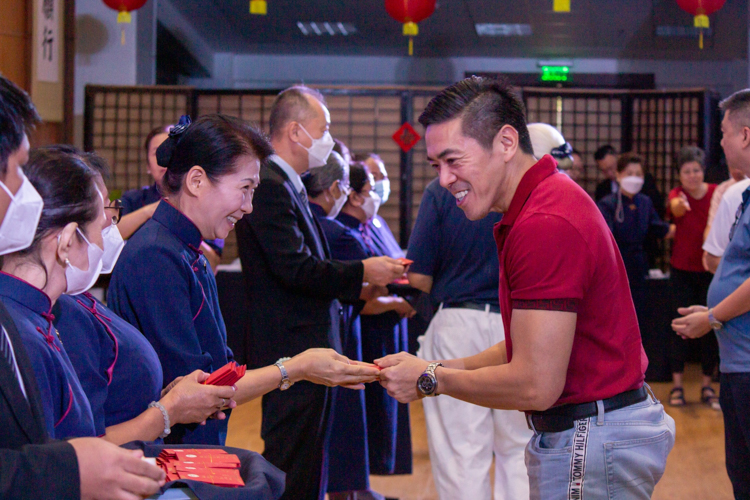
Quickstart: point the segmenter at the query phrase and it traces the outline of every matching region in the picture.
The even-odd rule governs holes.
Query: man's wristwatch
[[[283,364],[285,362],[291,359],[290,357],[283,357],[278,360],[275,364],[279,369],[281,373],[282,378],[280,383],[278,387],[282,391],[289,389],[293,384],[289,378],[287,371]]]
[[[708,309],[708,318],[710,325],[713,330],[719,330],[723,328],[723,323],[717,320],[714,316],[713,312],[713,308],[709,308],[711,309]]]
[[[435,373],[435,369],[439,366],[443,366],[443,364],[438,362],[434,362],[429,364],[424,373],[419,378],[417,382],[417,389],[425,396],[438,396],[436,394],[438,383]]]

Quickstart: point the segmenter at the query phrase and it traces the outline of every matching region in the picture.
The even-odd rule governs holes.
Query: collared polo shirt
[[[707,298],[707,307],[714,307],[732,293],[750,277],[750,211],[747,207],[750,203],[750,187],[742,194],[741,216],[737,221],[731,237],[709,288]],[[720,372],[725,373],[741,373],[750,372],[750,311],[723,323],[723,327],[716,332],[720,354]]]
[[[638,323],[629,288],[626,271],[615,240],[600,212],[587,193],[568,177],[557,170],[556,162],[547,154],[523,176],[507,212],[494,229],[500,265],[499,296],[505,331],[508,360],[512,359],[511,323],[513,311],[517,309],[532,309],[577,312],[575,334],[563,392],[555,405],[583,403],[607,398],[642,386],[647,362],[642,346]]]

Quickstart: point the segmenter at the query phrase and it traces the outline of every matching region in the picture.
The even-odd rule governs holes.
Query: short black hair
[[[519,138],[519,147],[526,154],[533,155],[533,149],[526,123],[524,102],[512,91],[511,86],[504,80],[474,76],[455,83],[442,91],[430,101],[418,121],[426,128],[431,125],[443,123],[461,117],[462,134],[476,140],[486,150],[492,149],[494,138],[503,126],[509,125],[517,131]]]
[[[349,180],[351,189],[358,194],[360,195],[365,186],[370,180],[370,173],[369,169],[365,163],[360,161],[355,161],[350,164]]]
[[[736,92],[719,103],[719,107],[722,112],[726,113],[731,111],[730,120],[734,123],[743,127],[750,127],[750,89],[744,89]]]
[[[678,174],[684,164],[692,162],[697,162],[705,172],[706,164],[706,156],[704,151],[700,148],[696,146],[684,146],[679,152],[675,164]]]
[[[643,158],[635,152],[629,152],[621,155],[618,159],[616,170],[620,172],[624,171],[628,165],[633,164],[640,164],[645,174],[646,168],[644,164]]]
[[[19,148],[23,140],[24,134],[29,134],[34,127],[41,119],[28,94],[11,81],[0,74],[0,173],[5,173],[9,156]]]
[[[600,161],[604,159],[608,155],[618,155],[616,150],[610,143],[605,145],[601,146],[596,150],[594,154],[594,158],[596,161]]]
[[[305,96],[308,95],[317,99],[321,104],[326,105],[326,101],[323,95],[318,91],[302,85],[297,85],[281,91],[274,101],[271,108],[269,119],[269,133],[272,138],[276,136],[286,124],[292,121],[302,121],[312,116],[313,110]]]
[[[169,194],[179,193],[182,188],[183,179],[193,166],[198,165],[202,167],[211,183],[221,177],[235,171],[235,163],[240,156],[248,155],[258,159],[262,162],[273,153],[273,149],[265,136],[250,124],[238,118],[223,115],[213,114],[202,116],[180,133],[173,128],[168,138],[158,148],[156,154],[158,164],[167,169],[161,182],[162,192]]]

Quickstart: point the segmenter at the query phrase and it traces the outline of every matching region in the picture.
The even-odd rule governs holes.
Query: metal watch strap
[[[279,369],[281,373],[282,378],[278,388],[283,391],[289,389],[293,384],[288,377],[288,373],[286,369],[283,364],[285,362],[290,360],[290,357],[283,357],[278,360],[275,364]]]
[[[164,429],[163,433],[158,437],[162,439],[171,434],[171,428],[170,419],[168,413],[163,405],[160,402],[154,401],[148,404],[148,408],[155,408],[159,409],[162,414],[164,422]]]
[[[426,372],[428,372],[434,376],[435,375],[435,371],[438,366],[442,367],[444,365],[441,363],[437,362],[433,362],[428,365]]]
[[[708,309],[708,318],[711,328],[715,330],[719,330],[723,328],[723,323],[717,320],[714,316],[713,312],[713,308],[709,308],[711,309]]]

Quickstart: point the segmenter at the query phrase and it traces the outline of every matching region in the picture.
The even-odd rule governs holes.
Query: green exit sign
[[[568,77],[570,69],[568,66],[542,66],[541,81],[554,82],[563,82],[568,81]]]

